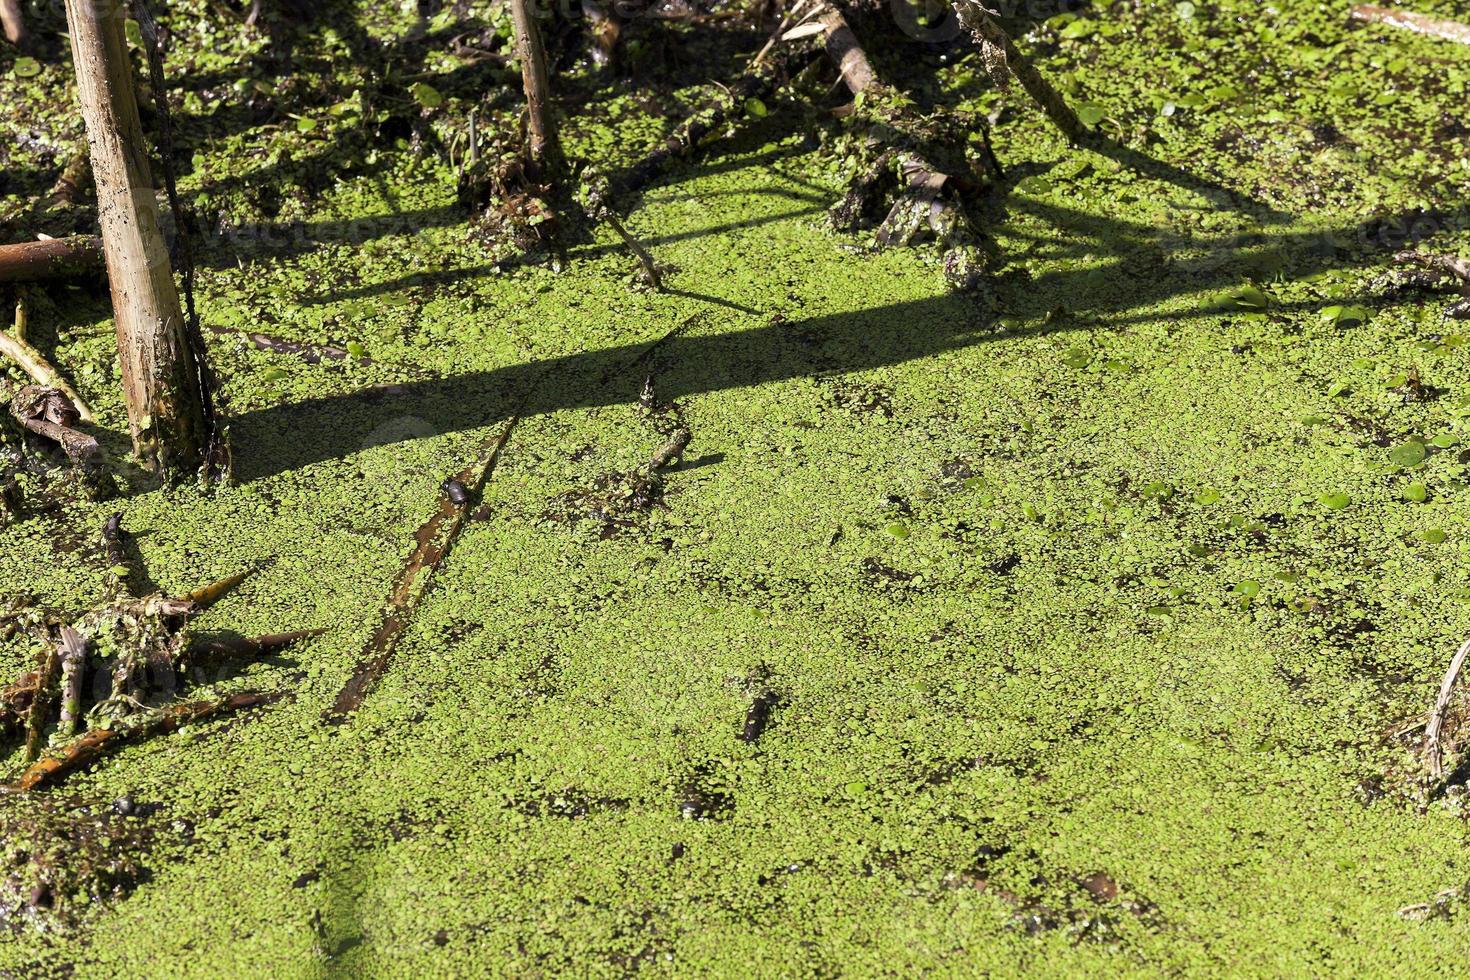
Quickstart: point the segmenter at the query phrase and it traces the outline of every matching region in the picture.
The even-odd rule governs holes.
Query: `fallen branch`
[[[29,708],[24,760],[28,764],[34,761],[39,755],[42,737],[60,665],[60,657],[55,647],[46,649],[37,676],[37,682]]]
[[[26,338],[28,315],[25,296],[17,299],[13,332],[7,333],[0,329],[0,352],[13,361],[40,386],[58,390],[69,399],[77,411],[79,420],[88,423],[94,421],[94,416],[89,406],[42,354],[29,344]]]
[[[1350,20],[1368,23],[1379,23],[1413,32],[1470,45],[1470,26],[1456,21],[1432,17],[1408,11],[1388,8],[1373,4],[1357,4],[1350,11]]]
[[[0,282],[17,282],[99,275],[105,270],[101,241],[98,236],[72,236],[6,245],[0,245]]]
[[[394,583],[382,622],[362,650],[357,668],[344,685],[323,720],[331,724],[343,724],[358,709],[386,670],[394,655],[398,637],[410,622],[414,609],[431,584],[433,573],[453,548],[469,516],[470,505],[484,488],[519,420],[518,414],[511,417],[498,436],[487,440],[481,457],[445,483],[439,509],[415,532],[416,546]]]
[[[1425,757],[1431,776],[1436,780],[1442,778],[1444,770],[1443,761],[1442,730],[1453,690],[1470,652],[1470,640],[1466,640],[1456,652],[1442,681],[1436,701],[1426,728]]]
[[[250,691],[212,700],[176,704],[153,710],[137,720],[116,728],[100,728],[90,730],[54,754],[41,759],[28,767],[12,785],[15,790],[28,791],[59,782],[76,769],[89,765],[127,742],[175,731],[185,726],[216,716],[270,703],[281,697],[279,693]]]
[[[1080,120],[1053,86],[1017,48],[1009,36],[994,19],[996,13],[983,6],[979,0],[950,0],[961,23],[978,43],[990,74],[999,82],[1007,72],[1015,78],[1063,134],[1074,143],[1081,143],[1089,133]]]

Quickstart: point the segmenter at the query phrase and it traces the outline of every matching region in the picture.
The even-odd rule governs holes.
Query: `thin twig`
[[[661,274],[652,256],[637,238],[629,232],[611,209],[604,209],[602,214],[603,218],[621,238],[625,244],[638,260],[643,269],[645,277],[649,285],[658,291],[662,291]]]
[[[1442,681],[1437,699],[1426,728],[1425,757],[1432,777],[1439,780],[1443,775],[1443,761],[1442,730],[1454,687],[1470,653],[1470,640],[1466,640],[1456,652]]]

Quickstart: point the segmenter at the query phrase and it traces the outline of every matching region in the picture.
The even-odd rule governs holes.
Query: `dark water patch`
[[[125,797],[112,804],[74,801],[33,794],[10,793],[0,796],[0,920],[13,931],[62,932],[74,928],[90,909],[122,899],[150,876],[144,863],[150,850],[170,834],[159,818],[159,807]]]
[[[676,792],[680,816],[687,820],[726,820],[734,813],[736,801],[722,777],[718,765],[711,761],[697,767],[679,783]]]
[[[570,787],[557,792],[548,793],[538,797],[516,800],[509,802],[510,808],[530,817],[549,817],[573,820],[607,812],[621,812],[627,810],[632,803],[628,798],[605,796],[593,796],[575,787]]]

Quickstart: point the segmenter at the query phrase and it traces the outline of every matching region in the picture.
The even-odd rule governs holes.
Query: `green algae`
[[[152,876],[69,938],[19,934],[0,945],[6,967],[82,973],[586,973],[1236,972],[1429,972],[1470,928],[1454,901],[1425,921],[1399,915],[1470,878],[1459,796],[1420,805],[1395,779],[1414,770],[1408,747],[1383,733],[1423,711],[1466,623],[1467,463],[1434,437],[1464,432],[1470,371],[1438,297],[1378,298],[1393,244],[1424,220],[1434,248],[1458,248],[1463,136],[1439,136],[1443,108],[1463,92],[1470,54],[1427,40],[1344,26],[1337,12],[1290,2],[1279,16],[1227,2],[1178,17],[1172,3],[1036,27],[1026,40],[1070,90],[1196,181],[1180,183],[1063,147],[1015,93],[997,94],[963,62],[943,82],[983,108],[1006,106],[996,149],[1019,178],[991,217],[1003,256],[994,315],[946,292],[935,255],[855,252],[819,220],[841,191],[842,166],[784,129],[801,111],[775,106],[747,137],[648,192],[629,225],[674,272],[667,295],[635,289],[632,263],[606,231],[570,248],[568,270],[492,265],[466,235],[447,161],[385,143],[373,173],[340,168],[314,193],[292,186],[352,118],[330,113],[363,79],[302,79],[269,97],[285,107],[314,91],[327,120],[308,132],[275,118],[202,146],[185,189],[209,195],[241,252],[203,271],[201,305],[209,323],[307,342],[360,343],[371,358],[313,364],[226,338],[213,341],[242,481],[217,493],[136,491],[123,508],[163,588],[177,592],[272,557],[275,563],[200,621],[249,633],[323,627],[327,633],[232,681],[297,695],[247,722],[214,723],[125,749],[76,786],[102,800],[130,794],[188,822],[186,840],[159,840],[140,859]],[[392,667],[349,725],[329,730],[319,718],[351,672],[440,486],[509,415],[535,377],[528,410],[471,520],[401,638]],[[661,397],[677,399],[698,440],[636,532],[601,541],[540,519],[562,493],[645,462],[658,442],[638,417],[638,353],[693,316],[689,330],[660,348]],[[0,593],[26,588],[56,607],[106,588],[106,566],[55,543],[103,514],[81,499],[3,530]],[[74,296],[44,334],[112,433],[125,432],[103,308]],[[621,93],[608,98],[640,128],[572,122],[573,153],[631,161],[659,128]],[[38,120],[65,89],[56,65],[18,85],[15,119]],[[259,43],[216,33],[191,69],[237,72]],[[782,705],[756,740],[742,739],[757,676]],[[434,80],[447,99],[426,118],[447,123],[464,93]],[[1405,500],[1404,444],[1424,450],[1408,472],[1426,495]],[[323,36],[316,57],[350,54],[345,40]],[[1405,397],[1409,370],[1434,397]]]

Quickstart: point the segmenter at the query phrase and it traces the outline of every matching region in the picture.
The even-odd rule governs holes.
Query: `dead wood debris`
[[[27,282],[50,279],[67,279],[102,275],[104,267],[101,239],[96,236],[75,236],[63,238],[51,238],[35,241],[0,246],[0,282]]]
[[[1415,266],[1434,276],[1427,285],[1434,286],[1449,285],[1458,290],[1463,298],[1449,307],[1445,314],[1456,319],[1470,318],[1470,261],[1456,256],[1434,253],[1428,253],[1410,250],[1396,253],[1393,260],[1398,264]]]
[[[94,419],[93,413],[82,398],[61,376],[59,371],[38,351],[29,342],[29,309],[26,295],[22,291],[16,298],[13,327],[10,332],[0,331],[0,353],[11,359],[34,381],[42,387],[58,389],[71,401],[81,421],[91,423]]]
[[[81,414],[67,395],[59,389],[28,384],[14,391],[9,400],[9,415],[27,433],[61,449],[85,489],[94,498],[105,498],[115,492],[116,486],[100,447],[95,438],[77,428],[82,419]],[[9,393],[9,386],[0,380],[0,394]]]
[[[16,787],[24,791],[57,779],[95,759],[119,743],[167,731],[212,715],[266,702],[270,696],[257,692],[183,704],[173,702],[195,657],[217,653],[218,640],[195,645],[189,622],[241,582],[245,575],[234,575],[178,598],[158,592],[140,596],[126,590],[85,613],[70,617],[18,597],[0,606],[0,633],[20,640],[35,655],[37,666],[0,691],[0,728],[9,734],[26,729],[26,761],[36,763],[17,780]],[[104,524],[101,548],[119,583],[149,580],[145,569],[133,575],[120,522],[115,515]],[[243,640],[232,647],[231,653],[266,653],[315,633],[299,632]],[[51,740],[57,747],[52,755],[41,756],[46,732],[54,717],[56,724]],[[79,738],[72,738],[84,717],[94,727]]]
[[[110,803],[61,799],[49,794],[0,793],[0,924],[16,932],[22,929],[48,933],[70,930],[95,905],[119,899],[132,890],[145,875],[140,860],[154,842],[158,823],[150,819],[157,807],[137,804],[127,795]]]
[[[980,48],[985,67],[997,85],[1004,87],[1008,76],[1014,77],[1060,131],[1073,143],[1082,143],[1089,133],[1062,96],[1022,53],[997,22],[998,12],[988,8],[978,0],[950,0],[963,28],[969,31]]]
[[[645,463],[629,470],[604,473],[593,479],[590,485],[565,491],[554,498],[541,516],[543,520],[569,524],[589,520],[599,525],[599,536],[604,539],[635,528],[655,508],[668,508],[664,501],[664,472],[681,460],[692,440],[692,432],[684,421],[680,407],[675,402],[659,403],[651,373],[645,381],[638,400],[642,414],[652,422],[663,441]]]
[[[1374,4],[1356,4],[1350,11],[1350,20],[1367,23],[1378,23],[1464,44],[1470,44],[1470,25],[1451,20],[1433,17],[1404,10],[1388,8]]]
[[[247,691],[215,699],[173,704],[145,711],[115,727],[95,728],[28,767],[15,782],[15,789],[28,791],[57,783],[70,773],[91,764],[127,742],[175,731],[185,726],[217,716],[271,703],[283,696],[278,692]]]
[[[963,291],[979,288],[989,265],[989,252],[978,233],[978,225],[965,210],[965,200],[986,190],[1001,169],[989,145],[986,122],[938,110],[924,117],[910,99],[883,81],[841,12],[828,0],[819,0],[807,7],[807,20],[785,36],[805,36],[803,29],[814,25],[825,37],[825,50],[855,101],[843,111],[853,132],[853,153],[860,171],[841,201],[828,212],[834,228],[848,233],[876,226],[875,241],[879,247],[905,246],[933,240],[946,250],[944,268],[952,286]],[[983,149],[972,153],[969,138],[974,131],[983,137]]]

